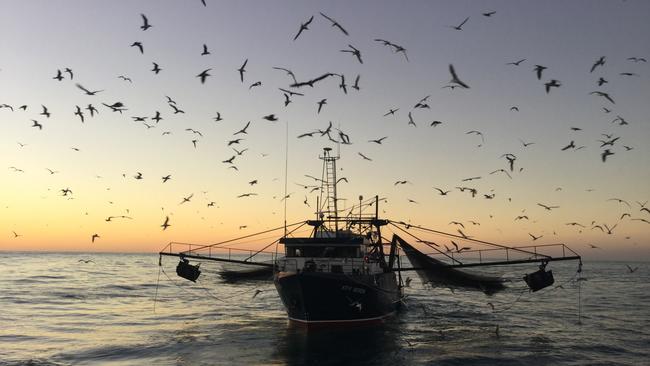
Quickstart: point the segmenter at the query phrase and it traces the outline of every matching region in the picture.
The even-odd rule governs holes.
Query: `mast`
[[[321,211],[321,214],[326,214],[327,220],[331,223],[333,220],[334,224],[335,235],[338,235],[338,218],[337,197],[336,186],[337,182],[336,173],[336,162],[339,158],[339,156],[331,156],[331,148],[325,147],[323,152],[323,156],[318,157],[323,161],[323,174],[321,182],[321,196],[325,195],[321,200],[321,205],[326,206],[326,211]]]

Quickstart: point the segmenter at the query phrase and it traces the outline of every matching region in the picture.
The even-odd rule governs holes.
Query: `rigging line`
[[[405,225],[413,228],[438,234],[457,238],[473,242],[478,243],[489,245],[501,248],[520,252],[528,254],[535,256],[542,256],[547,258],[551,258],[550,256],[538,253],[536,253],[514,247],[510,247],[498,244],[480,240],[448,233],[426,228],[420,226],[407,224],[402,222],[396,222],[392,220],[389,220],[390,223],[396,225],[396,224]]]
[[[161,259],[162,261],[162,256],[160,256],[159,259],[159,270],[157,278],[156,288],[155,292],[153,308],[153,313],[155,313],[156,308],[156,304],[158,291],[160,280],[160,276],[162,268]]]
[[[192,249],[192,251],[196,251],[218,246],[239,240],[244,239],[271,232],[279,230],[284,228],[284,226],[271,229],[256,233],[255,233],[240,237],[231,239],[224,241],[212,244],[205,245]],[[301,221],[287,225],[287,227],[290,227],[305,223],[305,221]],[[191,245],[193,244],[191,243],[171,242],[170,244]],[[190,251],[185,251],[188,252]]]
[[[161,269],[163,274],[165,275],[170,282],[186,293],[194,296],[198,296],[202,295],[180,285],[169,276],[164,269]],[[200,285],[199,288],[206,292],[208,296],[218,301],[229,305],[233,305],[233,303],[224,300],[224,298],[220,298],[213,294],[206,288]],[[231,296],[225,298],[226,300],[230,300],[247,292],[253,291],[253,289],[249,290],[246,290],[236,293]],[[236,304],[240,307],[248,308],[246,306],[241,304]]]
[[[451,256],[434,247],[430,246],[429,244],[425,242],[428,246],[442,254],[453,261],[453,262],[462,263],[456,259],[455,259]],[[420,239],[406,230],[394,224],[393,221],[389,221],[389,223],[398,229],[402,231],[411,236],[417,240],[421,241]]]
[[[289,152],[289,123],[286,119],[285,140],[285,165],[284,198],[284,235],[286,238],[287,232],[287,200],[288,202],[287,195],[288,166]]]
[[[279,242],[280,238],[279,238],[274,241],[256,252],[245,259],[243,260],[246,261],[254,256],[258,254],[277,242]],[[299,229],[307,223],[305,222],[304,221],[301,225],[294,229],[290,232],[287,234],[290,234]],[[285,236],[286,238],[286,233]]]

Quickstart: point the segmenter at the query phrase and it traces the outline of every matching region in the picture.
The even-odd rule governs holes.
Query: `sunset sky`
[[[322,147],[340,149],[339,176],[348,178],[337,187],[345,206],[356,203],[358,195],[386,197],[381,216],[454,233],[457,228],[451,221],[465,222],[467,235],[508,245],[531,245],[533,236],[541,236],[534,244],[565,243],[588,258],[650,260],[650,211],[641,211],[650,196],[650,64],[636,58],[650,59],[650,2],[639,0],[617,1],[281,1],[182,1],[8,1],[0,14],[0,106],[0,154],[0,250],[157,251],[171,241],[211,243],[283,225],[285,152],[288,147],[288,223],[313,218],[317,193],[303,187],[316,184],[308,175],[320,177]],[[292,78],[274,66],[290,69],[301,82],[329,73],[344,74],[348,93],[339,88],[340,76],[329,77],[311,87],[291,88]],[[352,143],[337,145],[319,133],[298,139],[298,135],[326,128],[331,120],[335,140],[340,128]],[[468,88],[449,87],[451,63]],[[406,48],[407,58],[374,39],[383,39]],[[280,87],[299,92],[287,107]],[[115,113],[102,104],[124,103],[125,111]],[[338,21],[349,37],[331,24],[319,11]],[[362,64],[348,52],[350,44],[361,51]],[[554,79],[562,85],[546,93],[544,84]],[[175,114],[166,97],[170,96],[184,113]],[[471,187],[479,191],[475,197],[454,187]],[[295,41],[298,29],[313,15],[313,20]],[[503,154],[516,155],[512,172]],[[237,70],[248,59],[243,84]],[[152,27],[143,31],[141,13],[146,15]],[[90,91],[103,90],[90,97],[74,84],[78,83]],[[196,75],[211,68],[204,85]],[[99,112],[93,118],[85,108],[91,103]],[[74,113],[77,105],[84,111],[84,123]],[[538,81],[534,65],[546,66]],[[427,109],[413,107],[426,96]],[[250,121],[247,133],[232,136]],[[607,149],[612,153],[604,163],[600,155]],[[591,91],[607,93],[613,103]],[[351,88],[358,74],[360,91]],[[154,61],[162,69],[157,75],[152,71]],[[589,72],[601,56],[605,62]],[[596,226],[614,228],[610,235]],[[261,118],[274,113],[277,122]],[[380,145],[369,141],[387,136]],[[317,102],[327,99],[319,114]],[[40,115],[45,105],[52,116]],[[171,227],[161,230],[167,216]],[[163,120],[151,120],[158,110]],[[537,204],[559,207],[549,211]],[[205,43],[211,54],[201,55]],[[232,165],[222,162],[236,155]],[[143,53],[131,44],[142,43]],[[434,186],[450,193],[441,196]],[[409,111],[416,126],[409,125]],[[59,69],[64,79],[55,80]],[[133,117],[147,117],[144,123]]]

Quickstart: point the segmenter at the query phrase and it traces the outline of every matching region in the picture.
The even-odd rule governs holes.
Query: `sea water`
[[[402,275],[412,277],[402,309],[383,325],[359,328],[307,331],[290,325],[271,280],[227,284],[218,277],[216,264],[201,263],[202,274],[195,284],[175,275],[176,258],[164,257],[160,268],[158,254],[6,253],[0,253],[0,365],[301,365],[411,365],[650,365],[650,265],[646,263],[626,263],[637,270],[632,273],[621,262],[585,262],[582,273],[577,274],[577,262],[550,263],[556,279],[555,285],[534,293],[527,291],[519,272],[537,270],[535,264],[500,268],[511,281],[508,290],[489,296],[480,292],[423,285],[414,273],[405,271]]]

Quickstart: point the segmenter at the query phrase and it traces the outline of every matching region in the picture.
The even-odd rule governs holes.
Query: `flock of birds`
[[[287,86],[277,88],[284,108],[329,80],[338,80],[338,87],[342,93],[347,94],[353,90],[359,93],[362,89],[360,73],[349,79],[342,73],[328,72],[301,79],[290,68],[273,66],[272,70],[283,72],[287,77]],[[84,124],[106,110],[123,116],[130,109],[124,101],[98,101],[106,90],[86,87],[76,80],[74,71],[68,67],[53,69],[53,82],[71,82],[86,96],[94,98],[86,105],[63,106],[56,111],[70,109],[68,113]],[[604,103],[602,112],[612,116],[612,123],[622,128],[630,123],[618,112],[614,112],[615,96],[601,89],[609,82],[604,76],[595,76],[607,65],[607,56],[602,56],[594,60],[593,64],[585,66],[585,72],[594,75],[594,90],[587,92]],[[246,121],[225,143],[233,152],[232,156],[224,157],[221,161],[229,170],[238,171],[237,162],[244,158],[251,147],[244,146],[251,127],[251,121]],[[185,108],[172,97],[165,95],[166,111],[162,108],[149,115],[133,115],[128,117],[134,122],[141,123],[147,130],[156,128],[161,121],[172,116],[186,114]],[[28,113],[36,109],[35,115],[26,118],[34,129],[47,132],[48,122],[54,112],[48,106],[16,105],[1,103],[0,112]],[[320,12],[299,23],[295,33],[286,37],[296,43],[310,35],[312,22],[323,21],[347,40],[350,34],[344,25],[329,15]],[[330,121],[325,127],[301,132],[296,139],[317,138],[325,139],[325,143],[353,145],[353,136]],[[414,116],[414,111],[430,109],[429,100],[431,96],[427,95],[416,101],[406,112],[404,107],[390,106],[382,111],[383,118],[403,118],[407,126],[416,127],[421,123]],[[473,198],[494,199],[496,195],[495,191],[480,192],[470,184],[485,177],[476,175],[462,179],[459,185],[452,188],[432,187],[434,193],[446,198],[456,192],[468,194]],[[650,209],[646,206],[647,202],[637,201],[634,208],[628,201],[613,197],[612,200],[629,209],[621,215],[619,222],[625,219],[650,224]],[[622,138],[615,133],[603,133],[600,142],[600,158],[603,163],[619,152],[613,147],[621,145],[625,151],[634,150],[632,146],[623,144]],[[530,69],[536,80],[540,82],[547,94],[563,85],[560,80],[547,76],[552,70],[543,65],[535,64]],[[505,164],[491,171],[488,175],[502,175],[510,179],[524,168],[517,165],[518,155],[507,151],[501,157]],[[470,82],[464,79],[462,72],[449,62],[447,70],[449,82],[439,87],[452,90],[470,89]],[[246,76],[249,58],[243,58],[239,67],[233,67],[232,73],[247,90],[261,87],[264,80],[250,80]],[[568,222],[567,226],[575,227],[579,230],[597,230],[607,235],[613,234],[619,223],[600,223],[595,220],[590,223]],[[343,41],[339,53],[348,55],[353,63],[364,65],[364,54],[361,47]],[[404,58],[404,62],[410,62],[406,47],[382,38],[376,38],[373,42]],[[185,128],[193,148],[198,148],[204,132],[189,127]],[[319,191],[321,180],[316,177],[304,175],[313,180],[309,183],[295,183],[311,193]],[[146,14],[140,14],[141,22],[139,29],[143,32],[155,32],[155,22],[151,22]],[[210,83],[212,68],[205,68],[195,74],[197,84]],[[557,147],[559,151],[579,150],[586,147],[576,143],[577,137]],[[147,55],[147,44],[141,41],[133,41],[130,46],[136,54]],[[525,58],[503,63],[508,68],[528,67],[529,61]],[[327,98],[321,98],[314,106],[314,114],[320,114],[329,106]],[[485,143],[484,131],[470,130],[465,134],[481,140],[476,147],[482,147]],[[448,25],[451,31],[462,32],[472,17],[468,16],[456,25]],[[167,230],[173,225],[170,213],[161,218],[160,230]],[[391,136],[382,136],[377,138],[362,139],[370,144],[383,145]],[[150,72],[156,75],[165,71],[164,64],[152,61]],[[197,58],[212,54],[206,43],[197,48]],[[75,198],[71,187],[62,187],[58,190],[63,198]],[[276,112],[260,116],[261,120],[276,122],[281,119]],[[106,218],[105,222],[134,219],[128,215],[114,215]],[[634,56],[626,59],[632,64],[646,64],[646,58]],[[558,209],[559,205],[536,203],[547,212]],[[461,220],[448,223],[457,227],[463,238],[465,226]],[[374,161],[365,151],[357,151],[358,156],[365,161]],[[238,194],[236,198],[248,198],[258,195],[253,191]],[[194,193],[182,198],[178,205],[190,204]],[[431,129],[443,125],[443,121],[436,120],[426,123]],[[536,142],[519,140],[524,150],[530,148]],[[102,238],[99,233],[91,233],[88,240],[93,243]],[[635,72],[619,72],[619,77],[639,77]],[[164,184],[173,179],[172,173],[158,178]],[[126,75],[117,75],[125,83],[133,84],[132,78]],[[220,111],[212,119],[216,124],[225,119]],[[136,180],[146,179],[142,172],[137,172],[130,177]],[[479,14],[490,19],[496,15],[496,10]],[[513,221],[530,220],[525,211]],[[544,236],[540,234],[529,233],[531,240],[536,241]],[[24,173],[23,169],[10,165],[10,170],[16,173]],[[407,180],[398,180],[393,185],[398,186],[412,183]],[[578,127],[569,127],[572,133],[579,134],[582,129]],[[249,188],[258,184],[258,178],[248,181]],[[462,251],[455,242],[455,248],[447,247],[448,251]],[[13,238],[18,240],[22,235],[13,230]],[[46,168],[50,175],[59,174],[56,170]],[[513,106],[509,109],[514,113],[519,111],[519,106]],[[206,207],[215,207],[216,203],[210,200]],[[172,131],[162,131],[161,136],[170,135]],[[417,200],[408,198],[409,203],[418,204]],[[278,199],[290,199],[291,193]],[[338,180],[346,182],[349,178],[343,177]],[[469,221],[473,225],[481,225],[475,221]],[[27,144],[19,142],[22,149]],[[305,195],[304,205],[309,205]],[[249,225],[239,225],[240,230]],[[596,245],[591,244],[591,248],[598,249]]]

